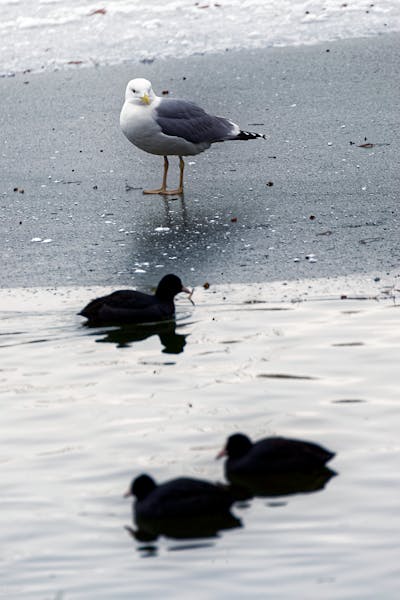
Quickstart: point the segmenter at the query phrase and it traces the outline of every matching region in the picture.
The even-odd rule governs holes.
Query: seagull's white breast
[[[129,102],[125,102],[120,113],[120,126],[122,131],[129,141],[140,149],[153,154],[160,155],[177,155],[182,156],[195,155],[210,147],[210,144],[206,142],[198,144],[195,144],[179,137],[165,135],[158,124],[154,117],[154,111],[160,99],[156,98],[151,105],[137,105]]]
[[[122,108],[120,116],[120,124],[122,131],[129,141],[141,149],[151,153],[155,153],[155,141],[160,133],[161,129],[151,115],[151,107],[146,105],[140,106],[125,102]]]

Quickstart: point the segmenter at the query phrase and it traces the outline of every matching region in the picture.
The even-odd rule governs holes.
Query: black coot
[[[231,483],[243,486],[255,495],[276,495],[309,491],[314,491],[323,487],[335,473],[327,468],[325,464],[334,457],[334,453],[313,442],[277,437],[266,438],[254,443],[245,435],[241,433],[235,433],[228,438],[225,448],[218,454],[218,458],[226,455],[225,470],[226,477]]]
[[[135,496],[134,513],[136,517],[163,519],[173,517],[189,517],[221,512],[229,509],[234,500],[224,486],[199,479],[184,477],[174,479],[159,485],[146,473],[133,480],[129,489],[125,496]]]
[[[125,496],[136,496],[133,508],[133,515],[141,535],[148,534],[153,536],[164,535],[177,538],[204,537],[215,536],[218,530],[240,526],[240,521],[229,512],[234,499],[228,490],[223,486],[203,480],[185,477],[176,478],[159,485],[147,474],[142,474],[132,481],[131,485]]]
[[[131,323],[135,324],[164,321],[172,319],[175,313],[174,298],[178,293],[183,292],[190,294],[190,290],[184,287],[179,277],[170,274],[163,277],[159,283],[154,295],[132,290],[119,290],[105,296],[93,300],[78,313],[88,319],[87,324],[94,326]]]

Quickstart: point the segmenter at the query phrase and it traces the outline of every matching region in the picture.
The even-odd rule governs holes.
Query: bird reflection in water
[[[311,472],[290,472],[269,474],[268,477],[257,475],[248,475],[244,477],[239,477],[231,476],[231,492],[235,499],[239,501],[248,500],[255,496],[262,497],[273,497],[316,492],[323,490],[332,477],[338,474],[328,467],[314,468]]]
[[[225,530],[237,528],[242,526],[242,522],[227,509],[219,514],[206,516],[186,517],[166,518],[161,520],[157,519],[144,519],[136,518],[137,530],[127,526],[125,528],[135,540],[143,543],[156,541],[161,536],[177,540],[198,540],[219,537],[219,532]]]
[[[178,354],[182,353],[186,344],[186,339],[188,334],[182,334],[176,333],[176,325],[175,321],[171,321],[164,323],[146,324],[134,325],[126,325],[111,329],[102,330],[100,334],[105,336],[95,340],[99,343],[110,343],[114,344],[119,348],[126,348],[136,342],[140,342],[145,340],[152,336],[158,335],[160,342],[163,347],[162,352],[168,354]],[[94,335],[99,335],[98,330]]]

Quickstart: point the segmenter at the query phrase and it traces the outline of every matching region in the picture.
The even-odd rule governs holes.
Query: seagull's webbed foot
[[[168,190],[165,188],[160,187],[162,188],[150,190],[143,190],[143,194],[148,195],[154,194],[165,195],[179,195],[183,194],[183,187],[178,188],[174,190]]]

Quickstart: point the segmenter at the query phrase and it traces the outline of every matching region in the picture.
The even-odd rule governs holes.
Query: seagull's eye
[[[136,93],[136,90],[134,89],[131,90],[133,91],[131,92]]]

